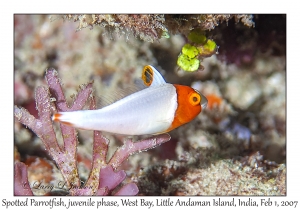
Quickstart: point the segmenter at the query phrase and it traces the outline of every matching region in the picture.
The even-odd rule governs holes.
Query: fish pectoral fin
[[[165,133],[169,132],[168,131],[167,129],[166,131],[164,131],[152,134],[153,135],[159,135]]]
[[[122,99],[130,95],[143,89],[147,88],[147,87],[136,84],[128,84],[125,89],[117,88],[112,92],[109,93],[109,94],[98,96],[96,97],[97,101],[97,106],[98,108],[102,108],[109,105],[113,104],[113,103]]]

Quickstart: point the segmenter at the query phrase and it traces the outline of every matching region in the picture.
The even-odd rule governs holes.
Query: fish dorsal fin
[[[164,79],[160,73],[152,66],[150,65],[148,65],[144,67],[142,73],[142,79],[144,83],[147,87],[152,87],[159,86],[166,83]]]
[[[164,79],[160,73],[152,66],[148,65],[143,68],[142,74],[142,78],[136,79],[133,84],[129,85],[127,85],[127,87],[123,89],[122,88],[118,88],[112,92],[108,94],[103,95],[99,97],[97,97],[97,107],[102,108],[111,104],[126,97],[127,96],[144,89],[149,87],[153,87],[160,86],[166,83]]]

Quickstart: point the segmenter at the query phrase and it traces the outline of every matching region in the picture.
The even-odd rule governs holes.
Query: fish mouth
[[[201,107],[203,109],[205,109],[207,106],[208,101],[206,97],[201,93],[197,90],[194,90],[200,95],[201,99],[201,103],[200,101]]]

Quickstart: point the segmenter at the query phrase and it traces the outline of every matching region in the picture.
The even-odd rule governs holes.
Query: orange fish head
[[[177,109],[175,113],[174,119],[172,124],[168,130],[169,131],[180,126],[189,122],[195,118],[206,106],[207,105],[207,101],[206,97],[196,90],[188,86],[178,85],[174,85],[176,89],[177,95],[177,101],[178,105]]]

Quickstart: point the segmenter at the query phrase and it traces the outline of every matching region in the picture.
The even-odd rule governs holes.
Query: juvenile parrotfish
[[[166,83],[164,79],[158,71],[152,66],[148,65],[143,68],[142,78],[145,88],[129,95],[105,107],[95,110],[84,110],[69,112],[59,112],[53,115],[52,120],[60,122],[78,128],[88,130],[96,130],[125,135],[133,135],[156,134],[165,133],[191,121],[206,107],[207,103],[206,97],[196,90],[188,86]]]

